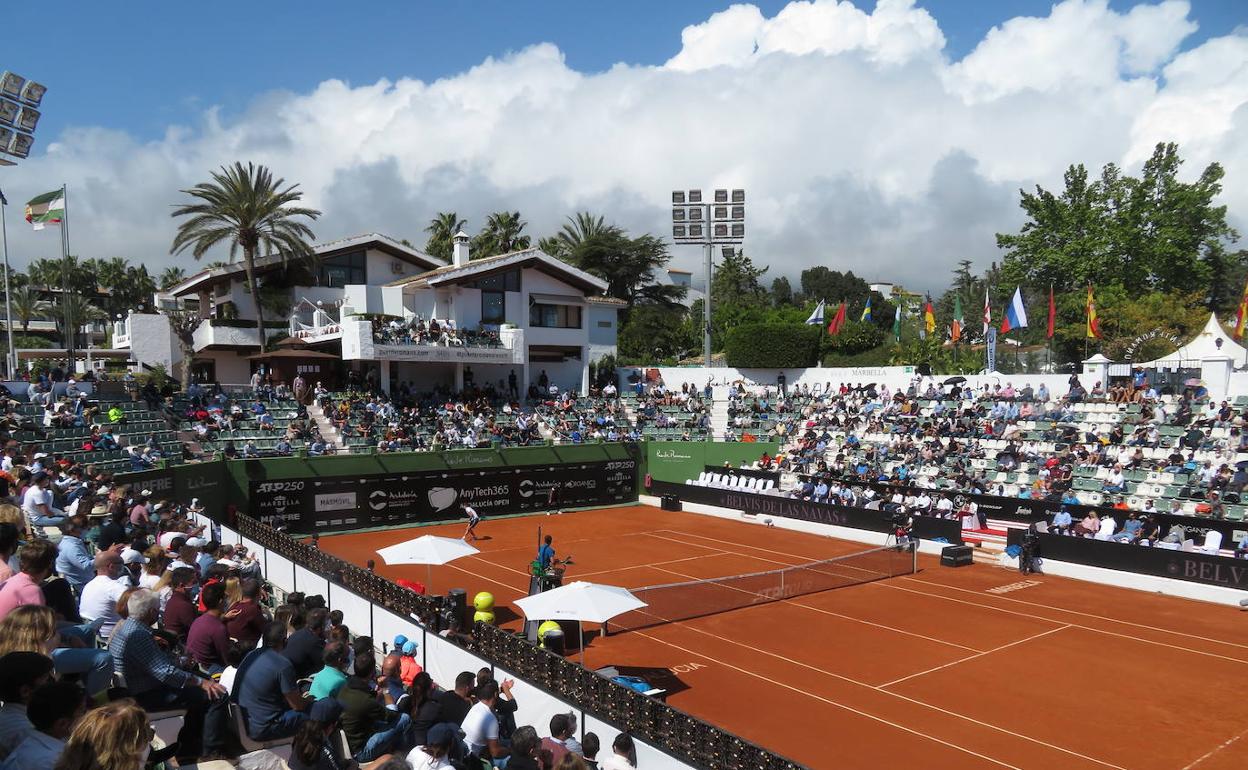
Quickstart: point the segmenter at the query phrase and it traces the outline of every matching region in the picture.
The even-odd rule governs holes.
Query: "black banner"
[[[753,478],[773,481],[778,487],[781,475],[778,471],[766,471],[754,469],[725,467],[723,466],[705,465],[705,471],[716,474]]]
[[[251,515],[264,523],[296,533],[310,533],[445,520],[461,518],[460,505],[470,505],[483,516],[545,510],[552,508],[606,505],[636,500],[637,464],[633,459],[546,466],[497,467],[485,469],[438,470],[359,477],[315,477],[280,480],[252,480],[250,484]],[[557,492],[556,502],[549,504],[549,492],[553,487]]]
[[[655,480],[652,484],[651,495],[674,495],[683,501],[743,511],[749,514],[780,517],[884,533],[892,532],[891,515],[884,511],[813,502],[785,497],[674,483]],[[913,535],[921,539],[931,540],[942,538],[952,544],[961,544],[961,527],[958,521],[926,516],[914,516]]]
[[[1070,536],[1046,534],[1040,536],[1039,555],[1044,558],[1073,563],[1243,590],[1248,590],[1248,560],[1191,552]],[[1010,539],[1012,543],[1022,538],[1012,530]]]
[[[1105,506],[1093,506],[1078,504],[1063,504],[1057,501],[1037,500],[965,493],[952,490],[940,490],[926,489],[927,493],[935,500],[942,495],[952,497],[957,508],[967,501],[975,501],[981,514],[988,518],[1027,523],[1050,520],[1059,509],[1065,508],[1076,521],[1094,510],[1101,517],[1112,515],[1120,527],[1128,514],[1134,511],[1138,515],[1145,511],[1133,509],[1123,510]],[[1229,547],[1248,533],[1248,522],[1237,522],[1201,516],[1152,511],[1147,513],[1158,524],[1163,538],[1173,524],[1183,525],[1189,539],[1203,540],[1204,534],[1210,531],[1218,531],[1223,535],[1223,543]],[[898,490],[904,493],[917,493],[921,488],[901,485],[873,482],[868,485],[886,495]],[[853,485],[862,486],[862,482],[849,482]]]

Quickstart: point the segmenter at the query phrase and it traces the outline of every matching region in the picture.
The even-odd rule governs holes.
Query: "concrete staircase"
[[[346,449],[346,443],[344,438],[333,424],[325,415],[321,407],[314,402],[307,407],[307,413],[309,418],[318,429],[321,435],[327,442],[331,442],[339,449]]]
[[[711,428],[713,440],[721,440],[729,426],[729,414],[728,416],[729,403],[726,392],[721,393],[717,390],[711,409]]]

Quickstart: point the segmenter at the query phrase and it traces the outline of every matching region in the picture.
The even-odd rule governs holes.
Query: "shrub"
[[[870,322],[847,321],[837,335],[827,336],[825,348],[827,352],[843,356],[851,356],[868,351],[880,346],[884,342],[885,334],[879,327]]]
[[[743,325],[731,330],[727,336],[725,350],[728,366],[740,368],[797,368],[814,366],[818,360],[819,344],[822,327],[792,324],[757,323]]]

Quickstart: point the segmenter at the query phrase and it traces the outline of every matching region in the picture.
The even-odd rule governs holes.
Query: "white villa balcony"
[[[259,331],[255,321],[212,319],[204,319],[195,330],[193,334],[193,346],[196,353],[208,348],[258,348],[260,344]],[[275,326],[266,324],[266,329],[270,335],[277,332],[285,331],[285,325]]]
[[[131,347],[131,336],[130,315],[122,320],[116,321],[112,324],[113,328],[112,337],[112,347],[115,349],[125,349]]]
[[[313,303],[304,298],[294,307],[288,320],[289,324],[288,330],[289,336],[309,344],[340,339],[342,335],[342,325],[332,316],[330,311],[339,312],[339,308],[332,306],[327,310],[323,302]]]
[[[406,361],[415,362],[481,364],[524,364],[524,330],[505,325],[497,334],[457,333],[452,341],[412,341],[409,335],[384,330],[379,334],[375,334],[372,320],[349,316],[342,322],[342,359],[348,360]]]

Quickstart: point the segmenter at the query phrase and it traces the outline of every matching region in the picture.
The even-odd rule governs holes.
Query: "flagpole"
[[[6,324],[8,347],[6,358],[6,368],[8,376],[16,380],[16,353],[14,347],[14,342],[11,303],[9,267],[7,244],[7,200],[0,191],[0,244],[2,244],[4,267],[4,280]]]
[[[75,329],[73,328],[70,307],[68,285],[69,232],[68,217],[67,184],[62,184],[62,198],[64,207],[61,222],[62,260],[62,300],[66,333],[66,354],[67,358],[66,373],[67,378],[75,376],[74,346],[75,342]]]

